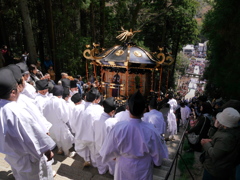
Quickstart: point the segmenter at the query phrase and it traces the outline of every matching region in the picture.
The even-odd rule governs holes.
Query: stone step
[[[73,158],[65,157],[67,156],[56,155],[56,149],[55,152],[55,160],[53,164],[53,168],[57,173],[56,177],[53,179],[58,180],[66,180],[73,179],[80,180],[84,179],[89,180],[87,179],[102,180],[113,180],[113,176],[108,173],[101,175],[98,172],[97,168],[91,167],[83,167],[84,160],[78,155],[77,155]],[[181,137],[182,133],[179,133],[179,134],[175,136],[175,140],[166,142],[167,146],[168,146],[169,156],[170,159],[163,159],[162,165],[158,167],[154,167],[153,174],[153,179],[156,180],[164,180],[173,162],[173,160],[172,160],[175,156],[177,148],[179,144]]]
[[[153,173],[154,176],[165,178],[168,172],[168,170],[154,168]]]
[[[161,177],[160,177],[153,175],[153,180],[165,180],[165,178]]]
[[[79,156],[77,155],[73,158],[66,157],[61,155],[55,155],[54,163],[53,164],[53,168],[57,173],[56,177],[53,179],[58,180],[63,180],[76,179],[76,177],[79,179],[86,179],[107,180],[112,180],[113,176],[108,173],[107,173],[103,175],[98,174],[98,172],[97,168],[91,167],[83,167],[83,159]],[[154,167],[153,173],[154,177],[154,179],[164,179],[171,165],[172,161],[168,159],[164,159],[161,166],[159,167]]]

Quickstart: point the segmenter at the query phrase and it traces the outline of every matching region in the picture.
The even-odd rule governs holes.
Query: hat
[[[79,93],[75,93],[71,98],[71,100],[75,103],[77,103],[81,101],[82,99],[81,95]]]
[[[157,109],[157,100],[154,96],[149,103],[149,105],[150,107],[155,109],[156,107]]]
[[[60,85],[54,85],[53,89],[52,90],[53,95],[56,96],[62,96],[63,94],[64,88]]]
[[[111,111],[116,109],[115,102],[115,101],[114,97],[110,97],[106,99],[103,101],[104,112],[108,113],[111,112]]]
[[[92,102],[96,99],[98,99],[96,98],[100,96],[100,95],[99,91],[93,87],[93,88],[90,89],[86,94],[86,101],[88,102]]]
[[[221,124],[229,128],[237,127],[238,126],[239,118],[240,120],[240,115],[236,109],[230,107],[225,109],[222,112],[218,113],[216,117],[220,124]]]
[[[70,87],[70,80],[66,78],[65,78],[61,80],[63,88],[64,87]]]
[[[22,75],[27,74],[25,73],[29,73],[28,68],[26,64],[27,63],[22,62],[15,64],[20,68]]]
[[[1,70],[0,68],[0,98],[8,93],[15,87],[17,82],[16,81],[11,70],[6,68],[2,68]]]
[[[143,111],[144,113],[145,105],[145,101],[142,95],[138,90],[135,94],[133,94],[129,100],[129,109],[130,113],[134,116],[138,116],[142,115]]]
[[[69,91],[69,87],[64,87],[63,85],[63,93],[62,98],[64,99],[69,96],[70,92]]]
[[[78,80],[81,76],[82,75],[77,75],[76,77]]]
[[[6,67],[6,68],[10,69],[12,72],[14,77],[17,82],[17,83],[21,83],[20,82],[22,78],[21,70],[20,69],[17,65],[13,64],[11,64]]]
[[[77,81],[73,80],[71,81],[70,82],[70,88],[76,88],[77,86]]]
[[[52,93],[54,86],[54,84],[50,81],[48,81],[48,92],[51,93]]]
[[[36,89],[39,90],[43,90],[48,89],[48,83],[47,79],[42,79],[44,80],[40,80],[36,81]]]

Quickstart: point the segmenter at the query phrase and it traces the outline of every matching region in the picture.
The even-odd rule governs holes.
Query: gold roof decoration
[[[98,66],[117,67],[126,68],[126,67],[130,68],[147,69],[152,69],[157,68],[161,66],[169,66],[173,64],[174,58],[168,53],[166,48],[162,47],[158,47],[159,52],[152,53],[147,51],[143,48],[138,46],[134,43],[130,41],[137,32],[141,32],[141,30],[134,31],[133,32],[131,28],[130,31],[126,30],[121,26],[122,31],[116,38],[123,42],[122,45],[116,45],[110,48],[106,49],[99,46],[101,45],[97,43],[93,43],[92,46],[86,44],[86,49],[83,53],[83,55],[86,59],[94,61]]]
[[[131,31],[126,30],[122,27],[121,26],[122,31],[117,31],[122,33],[115,38],[119,39],[121,41],[125,41],[131,39],[135,33],[140,32],[143,30],[132,31],[132,29],[129,30]]]

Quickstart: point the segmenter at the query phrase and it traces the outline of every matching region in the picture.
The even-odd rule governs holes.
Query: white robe
[[[70,130],[73,135],[76,133],[74,132],[73,132],[71,124],[71,120],[73,119],[73,110],[75,106],[75,104],[71,101],[70,97],[67,101],[65,100],[64,99],[65,105],[65,107],[68,112],[69,116],[68,119],[70,120],[66,123]]]
[[[100,150],[105,139],[107,134],[105,123],[106,120],[111,117],[107,114],[108,113],[103,112],[99,120],[95,120],[93,123],[94,137],[95,143],[94,141],[95,149],[95,155],[94,155],[96,158],[96,165],[98,169],[99,174],[103,174],[107,172],[108,168],[107,164],[106,163],[102,163],[102,158],[99,153],[99,149]]]
[[[107,135],[116,124],[118,121],[119,120],[115,117],[113,118],[108,118],[105,122],[106,129],[107,133]]]
[[[44,153],[49,150],[54,148],[55,144],[53,140],[45,133],[33,117],[24,109],[19,106],[20,105],[13,101],[2,100],[1,98],[0,103],[0,152],[6,154],[5,160],[11,165],[15,179],[20,180],[48,180],[53,179],[51,164],[47,163],[47,159]]]
[[[107,163],[104,163],[103,164],[101,154],[100,156],[99,152],[102,146],[107,135],[107,131],[105,121],[110,118],[111,120],[112,118],[107,113],[103,112],[99,120],[95,120],[93,123],[94,132],[95,136],[94,138],[95,140],[95,151],[96,163],[98,170],[99,174],[103,174],[107,172],[108,168],[110,173],[110,174],[114,175],[115,161],[111,161]]]
[[[42,114],[43,112],[43,108],[44,110],[45,105],[50,98],[48,95],[48,93],[45,95],[41,95],[43,94],[38,93],[35,99],[35,103],[36,105],[39,109]]]
[[[80,105],[75,105],[72,110],[72,118],[70,118],[69,123],[73,133],[76,134],[77,131],[81,128],[80,126],[81,124],[79,122],[82,117],[83,111],[84,113],[85,108],[84,104],[78,104]]]
[[[36,95],[37,97],[36,89],[30,84],[26,82],[25,81],[25,86],[23,92],[22,90],[22,94],[24,94],[30,98],[33,99],[35,99]]]
[[[94,141],[95,143],[94,137],[93,122],[96,120],[100,119],[100,117],[103,112],[103,107],[97,104],[89,103],[85,103],[85,105],[87,104],[87,108],[86,109],[83,113],[82,117],[79,121],[79,128],[75,135],[75,149],[78,154],[86,161],[90,161],[90,157],[91,158],[91,162],[93,166],[96,166],[95,154]]]
[[[66,107],[65,104],[64,100],[55,96],[52,96],[48,102],[47,102],[43,111],[43,114],[50,123],[52,123],[52,127],[50,129],[50,135],[56,143],[58,147],[58,148],[62,148],[62,149],[66,156],[67,154],[68,156],[69,150],[72,146],[74,138],[66,124],[68,122],[69,118],[69,112]]]
[[[175,134],[177,134],[177,128],[176,117],[174,113],[178,105],[177,106],[177,101],[174,99],[170,99],[168,102],[170,106],[170,110],[168,114],[168,121],[167,134],[169,134],[165,137],[168,137],[168,135],[173,136]]]
[[[187,123],[187,119],[188,119],[191,112],[190,108],[186,106],[185,107],[181,107],[180,111],[181,113],[181,118],[183,122],[184,127]]]
[[[142,179],[151,180],[153,177],[153,163],[158,166],[161,165],[163,158],[168,158],[165,147],[163,147],[164,141],[160,137],[156,131],[152,124],[144,122],[139,119],[131,119],[128,121],[122,121],[117,123],[110,132],[106,138],[102,147],[100,153],[103,158],[104,163],[112,160],[116,157],[116,163],[114,177],[115,180],[129,180]]]
[[[49,133],[49,129],[51,128],[52,124],[46,120],[46,119],[43,115],[39,110],[35,103],[33,102],[35,101],[24,94],[20,94],[17,101],[18,105],[23,108],[30,113],[39,124],[45,133]]]
[[[164,118],[161,112],[157,111],[156,109],[152,109],[152,110],[149,111],[151,112],[144,113],[144,115],[142,119],[143,121],[148,122],[154,125],[154,127],[158,130],[156,131],[160,134],[159,135],[165,134],[166,128],[166,124],[164,120]]]
[[[117,119],[119,120],[117,121],[122,121],[129,120],[130,119],[130,115],[129,110],[126,109],[125,111],[122,111],[116,114],[115,117]]]

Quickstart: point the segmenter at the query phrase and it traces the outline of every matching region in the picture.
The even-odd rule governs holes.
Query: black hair
[[[0,99],[5,99],[6,100],[10,98],[10,95],[14,89],[15,90],[17,91],[17,85],[14,85],[12,89],[11,87],[11,90],[10,90],[6,93],[5,94],[0,96]]]

